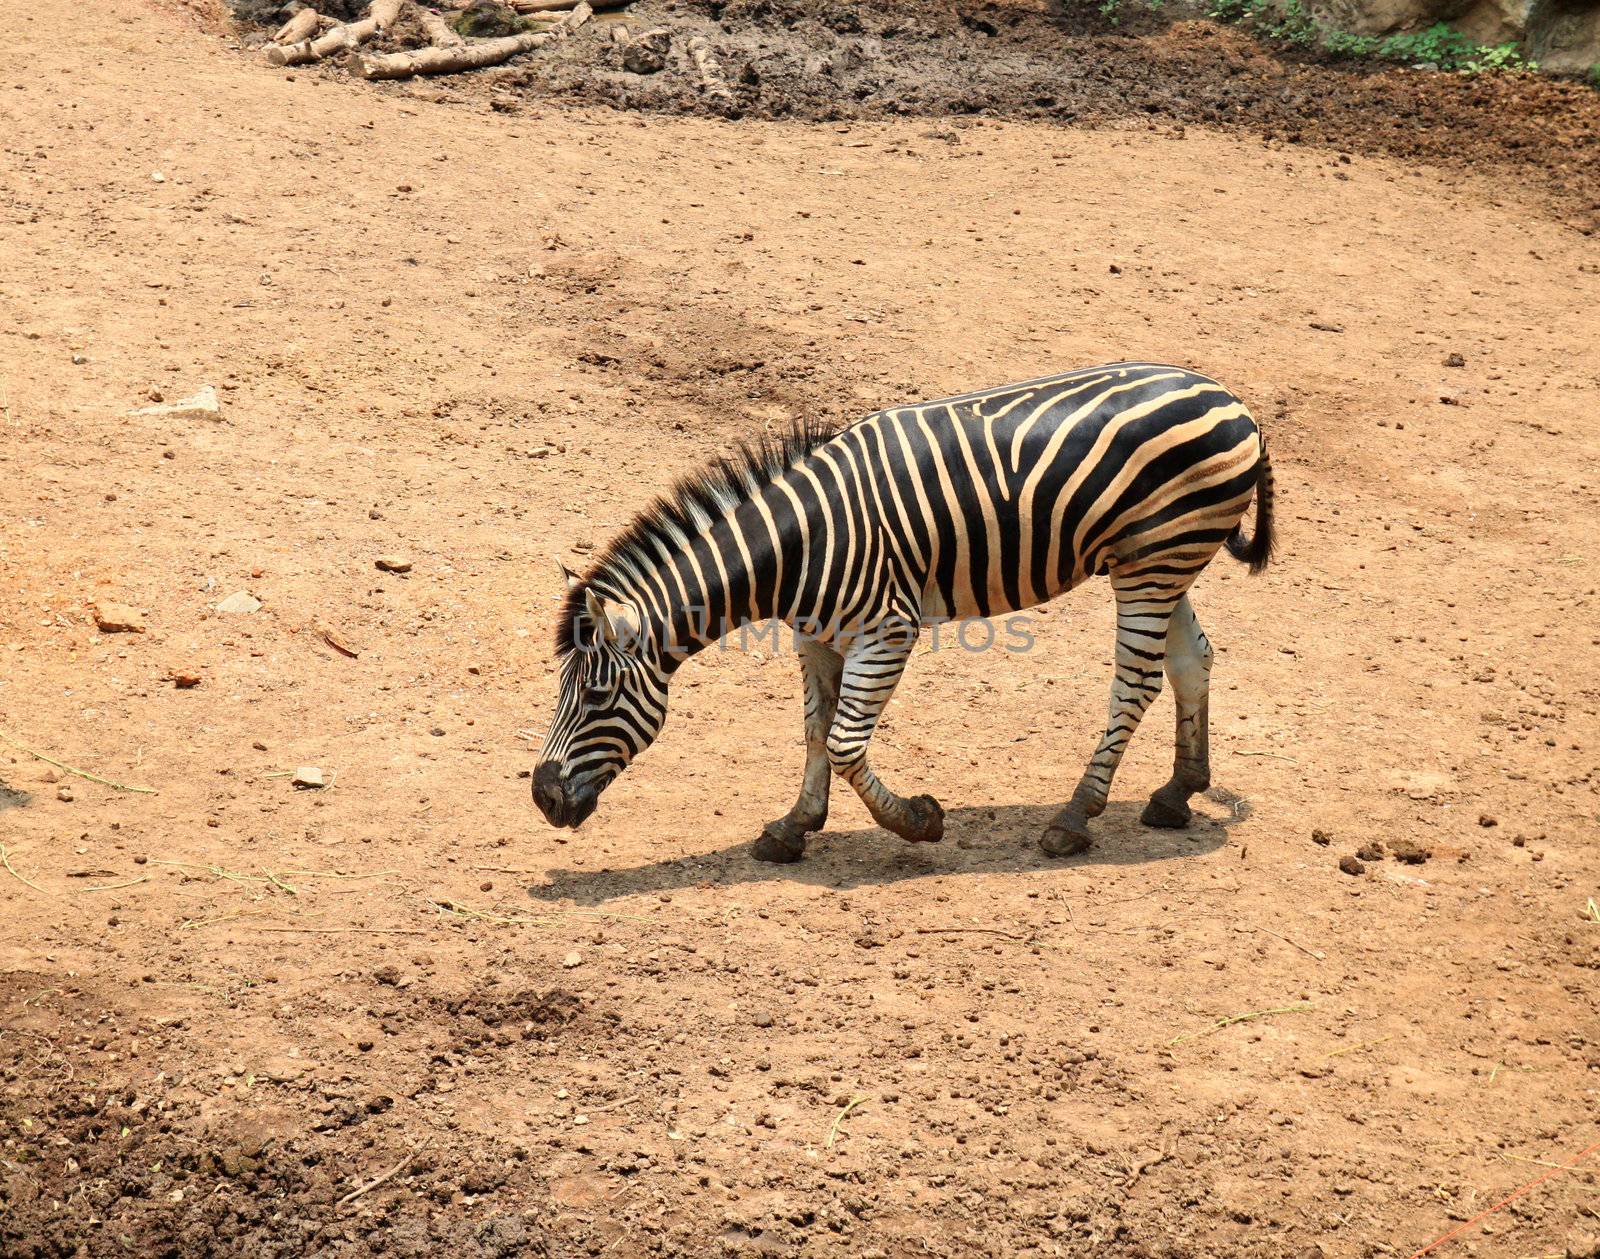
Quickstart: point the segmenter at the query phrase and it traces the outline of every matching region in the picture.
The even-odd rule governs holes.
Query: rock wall
[[[1422,30],[1443,20],[1478,42],[1489,45],[1516,44],[1522,53],[1549,72],[1586,75],[1600,63],[1600,0],[1321,0],[1309,6],[1314,13],[1336,27],[1356,33],[1377,35]]]

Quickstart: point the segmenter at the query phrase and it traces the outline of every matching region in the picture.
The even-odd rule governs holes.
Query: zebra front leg
[[[1111,689],[1108,723],[1095,752],[1068,804],[1053,818],[1040,840],[1041,849],[1049,856],[1069,856],[1084,852],[1091,844],[1086,822],[1104,811],[1116,769],[1146,710],[1160,692],[1169,620],[1183,592],[1170,593],[1145,589],[1147,583],[1121,584],[1113,577],[1118,606],[1114,677]]]
[[[755,859],[775,863],[796,862],[803,856],[808,834],[821,829],[827,819],[831,772],[827,740],[837,707],[843,661],[836,651],[811,639],[802,639],[799,646],[804,688],[806,763],[801,791],[795,804],[786,816],[767,824],[751,850]]]
[[[1210,786],[1208,723],[1209,674],[1214,654],[1186,595],[1174,611],[1166,639],[1166,673],[1172,684],[1177,708],[1174,770],[1171,780],[1153,794],[1140,819],[1145,825],[1176,829],[1186,826],[1193,815],[1188,802],[1190,796]]]
[[[832,770],[853,787],[878,825],[911,842],[937,842],[943,838],[943,808],[929,794],[906,798],[893,793],[870,768],[866,753],[873,731],[902,674],[916,636],[910,631],[864,641],[851,649],[844,658],[837,711],[827,738],[827,751]]]

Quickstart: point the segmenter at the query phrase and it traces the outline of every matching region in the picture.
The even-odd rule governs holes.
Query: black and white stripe
[[[729,628],[779,619],[800,631],[808,763],[799,800],[787,816],[766,827],[755,851],[769,860],[798,859],[808,833],[824,825],[831,776],[849,781],[880,824],[910,840],[941,838],[943,813],[930,797],[901,798],[882,783],[868,763],[867,744],[909,658],[919,625],[946,618],[988,617],[1033,606],[1096,575],[1109,575],[1117,606],[1116,660],[1107,727],[1072,797],[1042,838],[1046,851],[1063,855],[1088,846],[1087,821],[1102,811],[1119,759],[1166,675],[1173,684],[1178,710],[1175,770],[1143,814],[1150,825],[1181,826],[1189,820],[1188,798],[1208,784],[1207,695],[1212,653],[1187,597],[1189,585],[1222,546],[1258,572],[1272,552],[1272,476],[1263,441],[1244,403],[1214,381],[1176,366],[1115,364],[880,412],[836,432],[806,429],[714,464],[642,513],[582,580],[568,573],[569,595],[558,629],[562,684],[533,791],[550,822],[575,826],[592,812],[599,793],[661,731],[670,677],[683,661]],[[1247,541],[1239,525],[1254,495],[1255,531]]]

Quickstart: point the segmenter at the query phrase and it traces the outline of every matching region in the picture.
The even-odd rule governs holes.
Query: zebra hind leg
[[[915,643],[915,632],[868,640],[850,649],[844,661],[837,712],[827,739],[828,756],[834,773],[848,781],[879,825],[910,842],[937,842],[943,838],[944,816],[941,806],[932,796],[901,797],[888,788],[877,776],[867,761],[867,747],[881,713],[891,697]]]
[[[1185,591],[1162,588],[1161,583],[1130,574],[1111,578],[1118,605],[1114,679],[1112,683],[1107,727],[1069,803],[1053,818],[1040,840],[1041,849],[1049,856],[1072,856],[1086,851],[1091,843],[1086,822],[1103,812],[1116,769],[1143,716],[1161,689],[1169,622]]]
[[[1140,819],[1145,825],[1178,829],[1187,825],[1193,815],[1188,803],[1189,796],[1210,786],[1208,719],[1209,678],[1214,653],[1195,615],[1187,595],[1174,611],[1166,639],[1166,674],[1172,684],[1177,708],[1174,771],[1171,779],[1153,794]]]
[[[804,688],[806,760],[803,782],[797,802],[786,816],[767,824],[751,850],[755,860],[787,864],[802,859],[809,834],[826,824],[832,771],[828,751],[828,734],[836,715],[843,659],[829,647],[806,638],[799,645]]]

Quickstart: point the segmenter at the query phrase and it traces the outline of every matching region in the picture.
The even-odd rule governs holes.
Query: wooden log
[[[287,46],[270,45],[265,49],[265,59],[273,66],[290,66],[319,61],[340,50],[354,48],[396,22],[402,0],[373,0],[366,18],[356,22],[337,26],[318,37]]]
[[[510,7],[519,14],[551,13],[556,14],[573,9],[577,0],[510,0]],[[627,7],[633,0],[588,0],[592,11],[608,11]]]
[[[273,37],[273,43],[279,45],[289,45],[301,42],[316,34],[321,24],[321,17],[314,8],[302,8],[280,27]]]
[[[719,63],[703,37],[695,36],[688,41],[687,47],[697,69],[700,85],[705,95],[725,107],[732,107],[735,102],[733,94],[728,87]]]
[[[421,23],[428,34],[431,44],[436,47],[451,48],[462,46],[465,42],[461,35],[450,26],[438,13],[426,8],[418,8]]]
[[[432,47],[409,52],[378,55],[357,55],[352,58],[352,69],[361,77],[369,80],[406,78],[421,75],[454,73],[496,65],[546,44],[564,39],[592,16],[592,7],[587,3],[581,3],[551,30],[465,43],[458,47]]]

